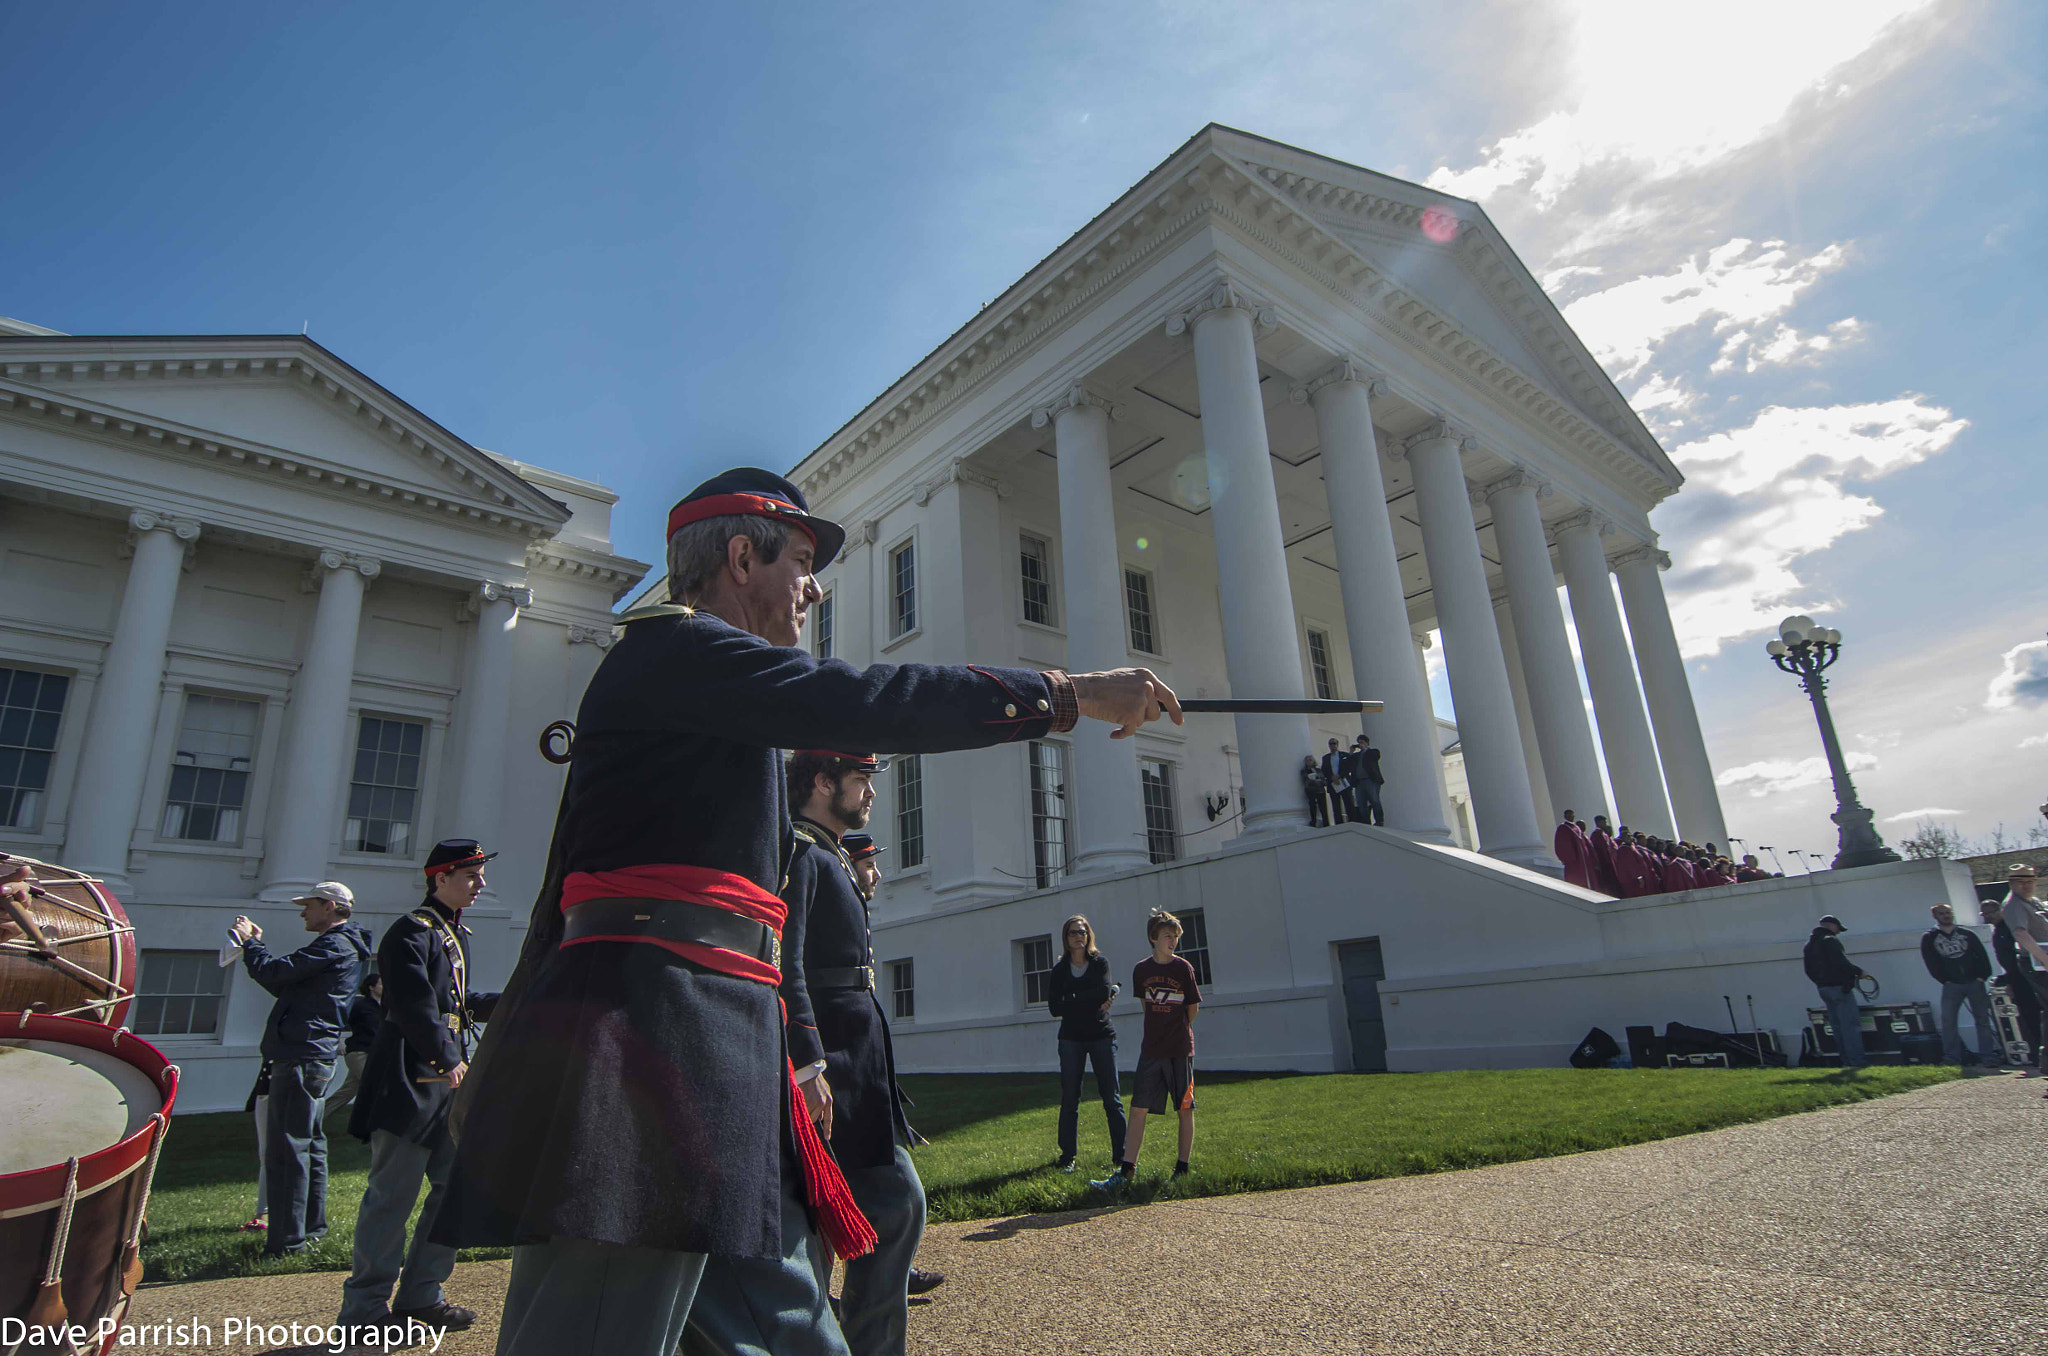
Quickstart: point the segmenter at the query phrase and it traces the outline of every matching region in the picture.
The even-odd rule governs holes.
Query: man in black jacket
[[[361,967],[371,950],[367,932],[349,922],[353,907],[352,893],[339,882],[321,882],[297,901],[306,930],[317,935],[311,943],[288,955],[274,956],[262,945],[262,929],[245,915],[235,918],[231,931],[242,947],[244,965],[251,978],[276,997],[260,1047],[271,1068],[264,1150],[264,1171],[269,1220],[264,1254],[274,1257],[303,1252],[326,1231],[327,1153],[322,1111],[347,1030],[347,1008],[353,998]]]
[[[1380,751],[1373,747],[1370,738],[1362,736],[1354,742],[1350,757],[1353,798],[1360,803],[1361,812],[1367,823],[1384,826],[1384,811],[1381,798],[1381,789],[1384,783]]]
[[[1804,950],[1804,972],[1815,985],[1835,1031],[1842,1067],[1854,1068],[1866,1065],[1856,984],[1864,972],[1850,961],[1838,937],[1846,930],[1838,916],[1824,915],[1812,931]]]
[[[351,1268],[338,1321],[344,1325],[368,1325],[413,1319],[434,1328],[461,1330],[475,1321],[474,1311],[447,1302],[442,1288],[455,1264],[455,1250],[431,1241],[431,1229],[443,1202],[455,1151],[448,1126],[449,1101],[467,1071],[473,1023],[488,1020],[499,995],[469,990],[463,912],[484,889],[483,865],[491,858],[474,839],[451,839],[434,845],[425,864],[427,895],[421,906],[388,927],[378,949],[378,968],[384,983],[383,1018],[364,1071],[348,1130],[371,1145],[370,1175],[357,1220]],[[429,1191],[409,1252],[406,1247],[406,1224],[424,1181]]]
[[[459,1154],[435,1235],[454,1246],[514,1246],[497,1356],[673,1356],[710,1256],[769,1262],[775,1281],[747,1295],[766,1330],[753,1348],[788,1356],[846,1350],[807,1261],[814,1227],[845,1257],[860,1256],[875,1240],[794,1091],[779,1000],[782,883],[795,849],[779,749],[821,747],[927,754],[1032,740],[1074,729],[1083,716],[1111,723],[1118,738],[1180,708],[1171,690],[1143,668],[1088,674],[977,666],[877,665],[862,670],[799,648],[808,609],[823,596],[814,576],[844,544],[844,528],[811,515],[798,487],[759,468],[735,468],[699,486],[669,514],[669,603],[633,610],[582,697],[547,883],[537,896],[521,957],[460,1099]]]
[[[1980,939],[1971,931],[1957,926],[1952,908],[1944,902],[1930,908],[1935,925],[1923,935],[1921,950],[1925,966],[1942,988],[1941,1021],[1944,1063],[1961,1065],[1963,1048],[1959,1027],[1959,1009],[1965,1001],[1969,1004],[1976,1028],[1977,1042],[1976,1059],[1979,1064],[1995,1064],[2003,1061],[1994,1031],[1985,983],[1991,973],[1990,959]]]

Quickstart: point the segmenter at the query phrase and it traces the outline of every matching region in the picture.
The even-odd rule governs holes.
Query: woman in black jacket
[[[1049,1009],[1061,1019],[1058,1037],[1061,1086],[1061,1101],[1058,1124],[1059,1153],[1058,1168],[1065,1173],[1075,1171],[1078,1109],[1084,1066],[1092,1063],[1097,1088],[1107,1118],[1112,1164],[1121,1163],[1126,1124],[1116,1068],[1116,1038],[1107,1013],[1121,986],[1110,982],[1107,959],[1097,949],[1091,924],[1079,913],[1066,920],[1062,930],[1064,953],[1049,975]]]

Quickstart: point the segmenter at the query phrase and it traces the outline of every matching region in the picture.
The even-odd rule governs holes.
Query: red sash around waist
[[[709,868],[679,864],[652,864],[599,872],[571,872],[564,880],[560,904],[564,914],[583,902],[613,898],[678,900],[721,909],[764,923],[780,935],[786,919],[786,906],[779,896],[743,876]],[[874,1250],[878,1238],[856,1204],[838,1166],[819,1137],[791,1068],[785,1059],[792,1124],[806,1180],[806,1194],[823,1233],[839,1257],[855,1258]],[[588,935],[563,942],[563,947],[602,941],[652,944],[714,972],[779,987],[781,971],[763,960],[720,948],[639,935],[602,936]]]

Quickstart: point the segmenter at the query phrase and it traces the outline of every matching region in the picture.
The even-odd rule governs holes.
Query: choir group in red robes
[[[1613,831],[1604,815],[1595,815],[1593,829],[1589,832],[1572,810],[1566,810],[1554,836],[1553,850],[1569,883],[1621,899],[1765,879],[1770,876],[1757,865],[1755,856],[1745,856],[1739,869],[1710,842],[1703,846],[1651,837],[1623,826]]]

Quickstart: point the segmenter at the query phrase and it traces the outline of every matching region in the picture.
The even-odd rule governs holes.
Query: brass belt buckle
[[[865,979],[867,989],[871,991],[875,989],[875,969],[871,964],[858,967]]]
[[[443,1018],[448,1028],[452,1031],[459,1030],[459,1014],[451,1012],[443,1014]]]
[[[779,936],[770,930],[768,934],[769,956],[769,964],[780,970],[781,956],[781,948]]]

